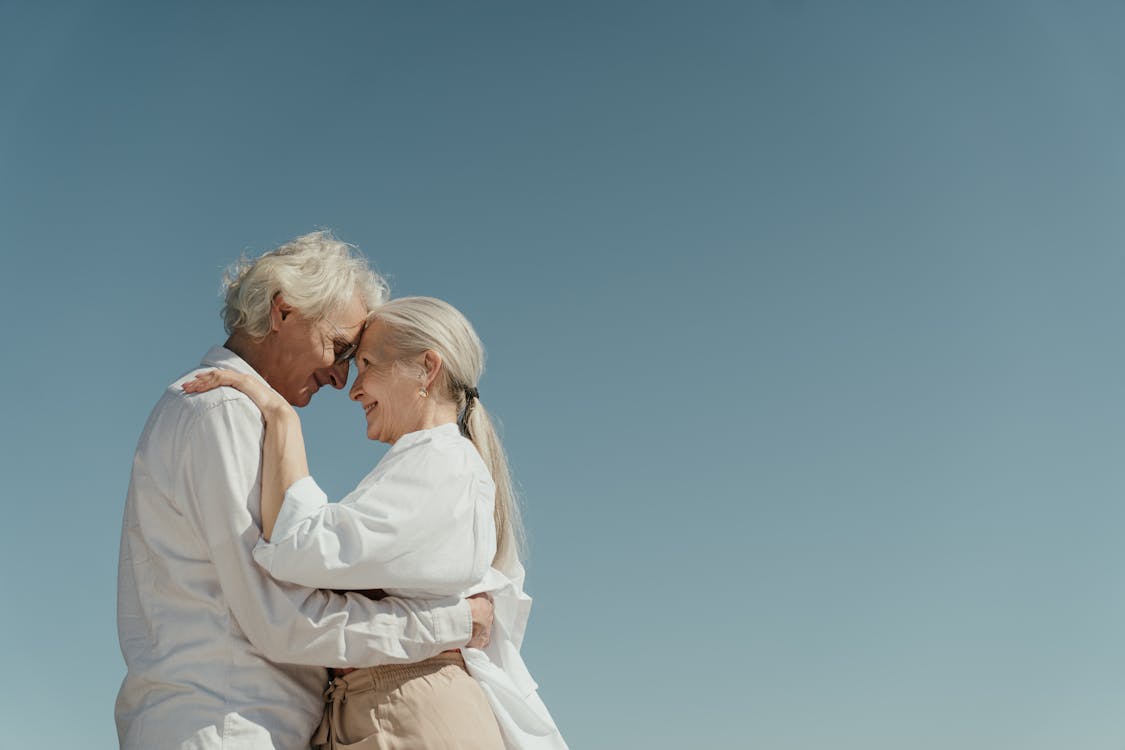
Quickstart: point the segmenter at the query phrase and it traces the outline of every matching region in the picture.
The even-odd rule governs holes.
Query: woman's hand
[[[192,380],[182,384],[185,393],[200,393],[224,386],[232,387],[248,396],[262,412],[267,421],[277,416],[296,415],[295,410],[280,394],[259,378],[247,374],[226,370],[218,369],[199,374]]]

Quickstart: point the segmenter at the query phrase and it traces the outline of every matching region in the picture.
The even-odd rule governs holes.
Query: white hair
[[[349,303],[358,291],[370,312],[390,296],[386,281],[370,267],[367,260],[355,247],[337,239],[328,231],[317,231],[299,237],[254,259],[243,258],[227,270],[223,283],[225,303],[221,312],[227,334],[242,332],[259,341],[270,332],[270,311],[273,300],[279,294],[304,317],[318,322]]]
[[[462,432],[473,442],[491,473],[496,489],[494,516],[498,546],[493,565],[505,573],[511,570],[508,563],[520,560],[524,540],[518,505],[505,452],[492,421],[476,390],[484,368],[485,353],[479,337],[467,319],[449,303],[431,297],[403,297],[386,302],[370,314],[369,321],[381,320],[387,327],[389,348],[397,363],[417,356],[428,350],[436,351],[442,358],[441,373],[430,389],[434,396],[451,400],[457,405]]]

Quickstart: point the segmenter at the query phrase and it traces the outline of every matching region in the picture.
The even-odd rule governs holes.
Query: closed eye
[[[344,340],[336,339],[333,343],[335,362],[337,365],[352,359],[358,344]]]

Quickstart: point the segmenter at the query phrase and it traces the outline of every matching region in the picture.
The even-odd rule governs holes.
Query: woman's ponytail
[[[479,338],[468,320],[455,308],[442,300],[426,297],[406,297],[392,300],[376,309],[369,318],[384,321],[390,330],[392,346],[398,357],[412,357],[432,349],[442,357],[444,377],[434,383],[434,389],[457,405],[458,425],[463,435],[472,441],[490,472],[496,487],[494,514],[498,548],[492,565],[506,574],[514,574],[523,555],[524,539],[518,504],[505,451],[491,418],[481,402],[477,385],[484,369],[484,350]]]

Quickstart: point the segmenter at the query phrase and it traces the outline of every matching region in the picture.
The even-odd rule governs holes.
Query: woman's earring
[[[427,398],[428,394],[425,388],[420,388],[419,391],[419,396],[423,398]]]

